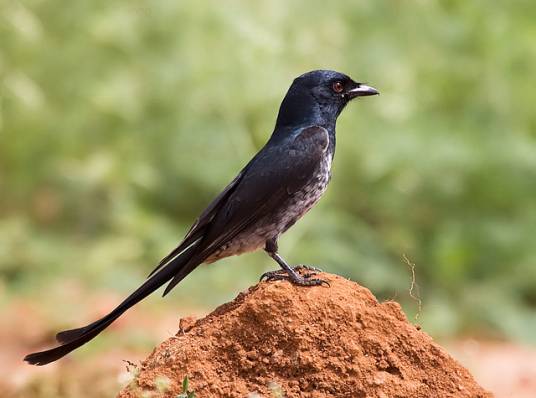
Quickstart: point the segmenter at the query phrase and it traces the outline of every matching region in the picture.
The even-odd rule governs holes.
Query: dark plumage
[[[58,359],[91,340],[128,309],[167,282],[164,295],[199,265],[262,248],[282,267],[282,271],[269,272],[264,275],[268,280],[287,279],[296,284],[309,286],[323,284],[322,280],[312,278],[313,273],[301,277],[277,254],[277,241],[280,235],[290,227],[320,199],[329,182],[331,165],[335,149],[335,128],[337,117],[351,99],[379,93],[371,87],[355,82],[347,76],[338,72],[321,70],[307,73],[295,79],[281,104],[274,131],[268,142],[202,213],[178,247],[162,260],[146,281],[109,314],[87,326],[58,333],[56,337],[61,345],[50,350],[26,355],[25,361],[37,365],[43,365]]]

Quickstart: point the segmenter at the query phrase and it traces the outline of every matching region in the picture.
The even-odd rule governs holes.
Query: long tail
[[[180,281],[196,268],[200,262],[196,261],[195,250],[198,245],[193,245],[176,257],[171,260],[156,273],[149,278],[136,290],[111,312],[102,318],[84,327],[61,332],[56,335],[57,340],[61,345],[52,349],[27,355],[24,359],[27,362],[34,365],[44,365],[57,360],[91,340],[95,337],[126,311],[170,280],[176,280]]]

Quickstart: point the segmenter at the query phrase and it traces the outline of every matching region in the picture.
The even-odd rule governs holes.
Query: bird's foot
[[[306,279],[311,277],[315,275],[320,272],[324,272],[322,270],[316,267],[307,265],[300,264],[292,268],[295,273],[300,274],[300,270],[312,271],[301,275]],[[275,280],[274,277],[279,279],[276,280],[281,280],[281,276],[287,279],[288,274],[285,270],[281,269],[280,270],[270,271],[266,272],[262,274],[260,279],[261,281],[265,279],[268,280]]]
[[[293,268],[295,271],[299,271],[301,269],[308,270],[306,271],[311,271],[314,273],[324,272],[323,271],[323,270],[319,268],[313,266],[301,264],[299,265],[298,265]]]
[[[330,286],[328,282],[321,279],[311,278],[316,275],[313,268],[313,272],[309,272],[302,275],[296,271],[303,269],[309,270],[313,267],[302,266],[300,265],[290,270],[293,272],[288,272],[284,270],[270,271],[266,272],[261,276],[260,280],[263,281],[264,280],[268,282],[282,280],[286,280],[296,285],[303,286],[317,286],[325,284],[329,287]]]
[[[260,280],[261,281],[265,280],[268,281],[280,280],[289,279],[289,274],[284,269],[278,269],[280,270],[268,271],[261,275]],[[309,270],[309,267],[305,267],[301,265],[291,268],[295,273],[300,275],[304,278],[307,279],[317,274],[315,271],[311,272],[301,275],[300,270],[302,269]]]

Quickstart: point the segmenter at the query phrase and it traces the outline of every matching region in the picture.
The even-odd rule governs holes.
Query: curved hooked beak
[[[353,99],[357,97],[366,96],[378,95],[379,91],[372,87],[364,84],[359,83],[355,83],[358,85],[356,87],[346,92],[345,95],[349,100]]]

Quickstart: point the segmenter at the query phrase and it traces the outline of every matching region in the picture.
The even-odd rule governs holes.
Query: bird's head
[[[347,104],[355,98],[380,94],[375,88],[366,85],[355,81],[343,73],[327,70],[315,70],[304,74],[295,79],[289,89],[281,105],[277,121],[277,126],[288,125],[296,125],[306,123],[334,124],[338,116]]]

